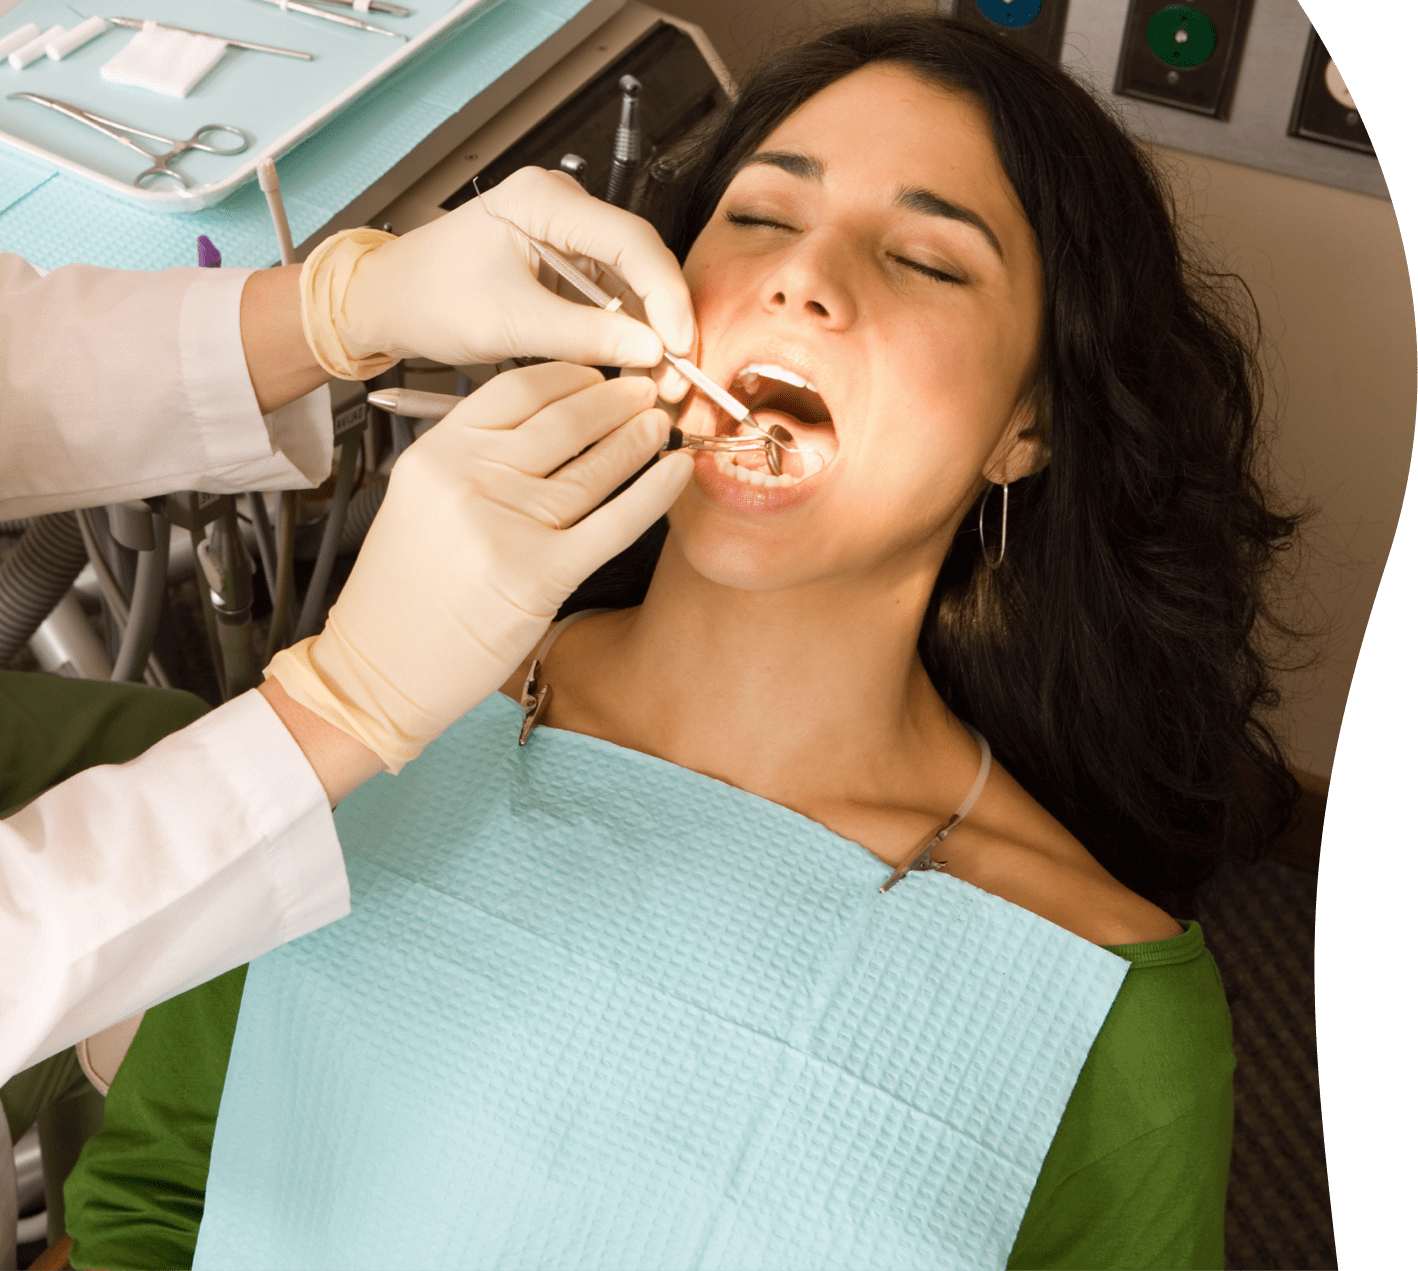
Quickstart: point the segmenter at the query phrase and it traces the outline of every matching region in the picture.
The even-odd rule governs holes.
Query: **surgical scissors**
[[[189,151],[194,151],[224,156],[234,155],[245,151],[253,141],[252,137],[234,126],[219,124],[203,125],[187,140],[173,139],[99,116],[84,109],[33,93],[21,92],[8,95],[10,99],[29,100],[84,124],[148,159],[152,165],[134,178],[133,185],[141,189],[147,188],[153,180],[173,179],[186,188],[193,184],[186,175],[170,166],[172,161]],[[209,143],[203,138],[220,132],[240,138],[240,144],[228,149]],[[156,155],[135,141],[131,137],[142,137],[173,148],[167,154]]]

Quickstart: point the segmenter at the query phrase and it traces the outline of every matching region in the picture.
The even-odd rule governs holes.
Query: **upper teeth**
[[[817,393],[816,386],[800,375],[778,365],[754,363],[747,366],[737,377],[737,381],[748,381],[751,376],[755,384],[748,387],[755,387],[758,376],[766,377]]]

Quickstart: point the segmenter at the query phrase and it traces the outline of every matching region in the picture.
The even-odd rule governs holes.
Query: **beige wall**
[[[1263,325],[1269,382],[1267,410],[1275,425],[1274,478],[1285,498],[1318,506],[1287,604],[1291,616],[1326,633],[1311,646],[1317,665],[1284,677],[1286,700],[1279,722],[1297,767],[1328,776],[1347,691],[1405,489],[1415,417],[1415,344],[1412,299],[1397,224],[1388,201],[1192,155],[1162,152],[1184,212],[1189,212],[1197,238],[1214,261],[1241,276],[1255,295]],[[874,9],[879,12],[931,9],[932,3],[863,3],[848,0],[661,0],[661,7],[703,26],[733,74],[739,74],[770,48]]]
[[[1415,412],[1415,342],[1412,294],[1398,227],[1389,201],[1196,156],[1163,151],[1180,203],[1214,260],[1246,280],[1260,311],[1270,383],[1267,408],[1275,424],[1275,483],[1291,499],[1315,503],[1291,611],[1302,622],[1328,628],[1312,648],[1319,661],[1312,669],[1286,676],[1286,728],[1297,765],[1328,776],[1350,680],[1401,506],[1412,448]]]

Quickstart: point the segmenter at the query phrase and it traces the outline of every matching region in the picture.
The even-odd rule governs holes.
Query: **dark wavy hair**
[[[1048,466],[1010,488],[1007,551],[1000,569],[987,568],[976,515],[966,515],[939,575],[922,627],[918,650],[936,688],[953,713],[979,728],[1020,783],[1123,884],[1175,908],[1227,857],[1253,858],[1290,813],[1298,790],[1262,713],[1277,704],[1266,632],[1293,635],[1267,610],[1262,584],[1300,519],[1272,509],[1257,477],[1260,386],[1253,305],[1237,305],[1234,282],[1190,262],[1182,249],[1167,188],[1148,156],[1087,90],[1059,68],[1001,39],[934,16],[892,16],[841,28],[774,57],[752,76],[735,102],[651,172],[645,210],[682,262],[742,162],[786,116],[836,80],[873,63],[891,63],[975,99],[990,119],[997,154],[1033,229],[1043,264],[1044,294],[1038,389]],[[641,601],[666,532],[663,523],[583,585],[564,610]],[[985,520],[992,550],[997,546],[999,496],[995,493]]]

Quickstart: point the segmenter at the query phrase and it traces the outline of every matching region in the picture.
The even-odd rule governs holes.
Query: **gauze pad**
[[[160,27],[155,22],[147,22],[122,51],[100,68],[101,77],[110,82],[142,88],[173,97],[186,97],[223,57],[228,46],[223,40]]]

